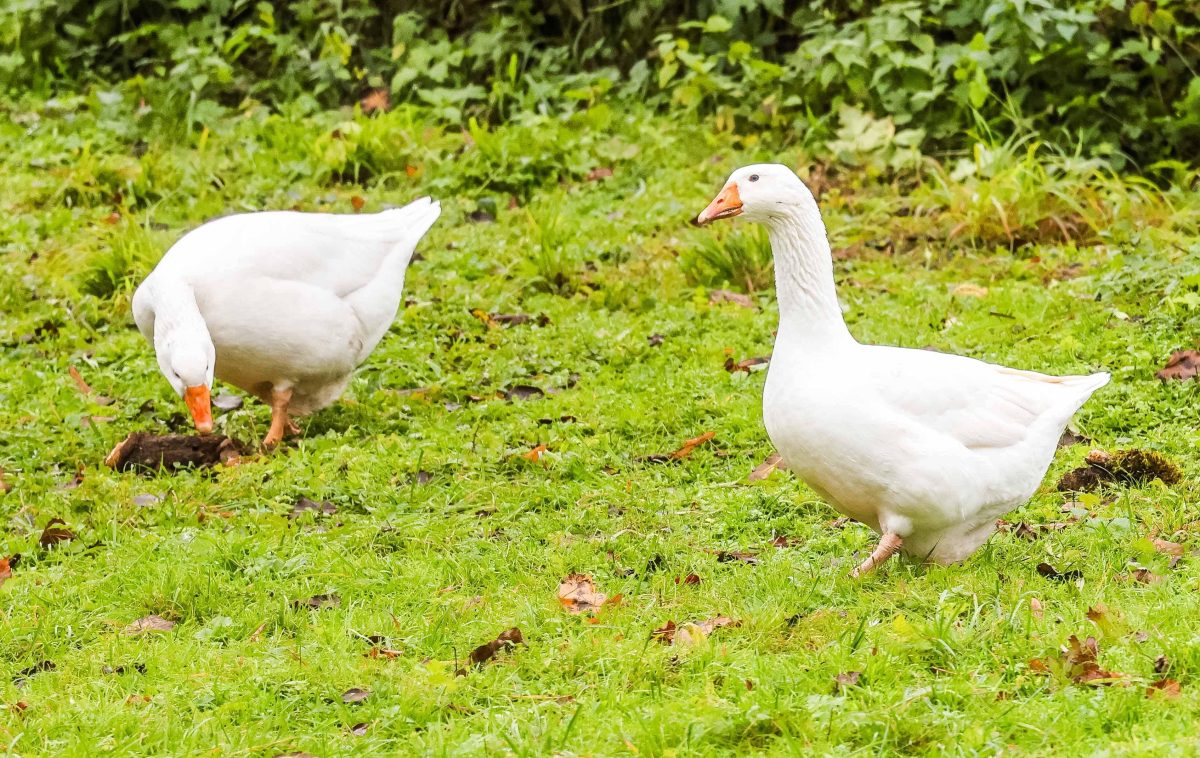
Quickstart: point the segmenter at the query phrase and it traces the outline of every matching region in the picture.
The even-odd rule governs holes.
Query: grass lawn
[[[1045,372],[1113,372],[1075,421],[1094,447],[1157,449],[1179,463],[1186,478],[1069,497],[1054,489],[1061,473],[1080,464],[1089,444],[1062,449],[1042,490],[1009,521],[1067,527],[998,535],[964,565],[923,567],[897,562],[858,583],[846,575],[876,538],[839,515],[784,471],[752,483],[746,477],[772,450],[759,417],[763,371],[727,371],[724,362],[769,355],[776,316],[772,289],[758,288],[749,308],[709,296],[767,276],[761,239],[745,224],[698,230],[687,225],[736,165],[765,159],[809,166],[798,150],[635,112],[589,124],[528,123],[470,135],[424,122],[419,114],[236,117],[186,137],[139,126],[133,106],[88,100],[15,106],[0,134],[4,192],[0,199],[0,466],[11,491],[0,496],[4,555],[21,555],[0,593],[0,744],[15,755],[196,754],[711,755],[715,754],[1194,755],[1200,709],[1199,594],[1197,383],[1154,379],[1167,357],[1200,337],[1200,202],[1190,192],[1101,176],[1070,158],[993,145],[998,154],[892,175],[865,156],[857,167],[833,157],[822,197],[848,323],[859,340],[938,349]],[[173,395],[128,313],[132,289],[172,241],[207,218],[247,209],[375,210],[433,193],[445,208],[409,273],[401,316],[338,404],[303,421],[303,436],[233,467],[141,477],[104,468],[103,456],[130,431],[183,428],[183,403]],[[251,442],[266,432],[267,409],[250,400],[217,416],[217,431]],[[570,574],[587,574],[611,601],[595,613],[570,614],[556,596]],[[1092,635],[1111,684],[1080,683],[1060,649]],[[524,640],[473,666],[471,651],[516,626]],[[656,639],[653,630],[722,618],[740,623]],[[38,540],[53,517],[76,537],[44,549]],[[716,436],[679,461],[655,461],[708,431]],[[131,635],[129,624],[154,614],[172,628]],[[1187,554],[1174,565],[1149,539],[1183,543]],[[332,509],[291,514],[300,497],[331,504]],[[524,324],[492,321],[471,311],[532,316]],[[1166,678],[1180,689],[1148,697],[1148,685]],[[69,366],[94,390],[81,393]]]

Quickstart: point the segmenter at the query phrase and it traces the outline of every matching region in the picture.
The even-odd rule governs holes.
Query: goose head
[[[697,217],[697,224],[704,225],[718,219],[740,216],[752,221],[767,222],[789,213],[797,206],[804,206],[815,202],[808,188],[791,169],[781,164],[757,164],[740,168],[732,173],[717,196]]]
[[[160,370],[175,391],[185,402],[197,431],[201,433],[211,432],[213,428],[211,409],[211,392],[215,363],[215,349],[208,334],[190,334],[185,330],[177,329],[161,340],[156,340],[156,354]]]

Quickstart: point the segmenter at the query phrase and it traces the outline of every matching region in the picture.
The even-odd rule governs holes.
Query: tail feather
[[[417,245],[440,215],[440,204],[425,196],[403,207],[374,215],[388,220],[387,228],[393,233],[395,241],[376,275],[364,286],[344,298],[367,329],[359,360],[364,359],[374,348],[394,319],[400,302],[407,268]]]

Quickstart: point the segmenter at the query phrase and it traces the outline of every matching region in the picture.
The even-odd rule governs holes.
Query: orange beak
[[[743,206],[737,184],[731,183],[723,189],[720,193],[697,217],[697,224],[704,225],[720,218],[729,218],[741,214]]]
[[[213,425],[211,410],[210,392],[206,385],[198,385],[185,388],[184,400],[192,416],[196,430],[201,433],[208,433],[212,431]]]

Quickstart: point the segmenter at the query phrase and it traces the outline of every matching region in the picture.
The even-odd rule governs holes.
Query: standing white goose
[[[817,204],[805,184],[787,167],[774,164],[743,167],[732,174],[715,200],[698,216],[699,224],[739,215],[767,226],[773,251],[780,322],[764,390],[763,404],[765,428],[787,467],[841,512],[865,524],[881,535],[877,549],[852,572],[855,577],[870,571],[899,551],[919,560],[950,563],[967,558],[993,534],[996,518],[1026,502],[1040,485],[1066,423],[1093,392],[1108,382],[1109,374],[1056,377],[989,364],[974,359],[922,350],[859,344],[847,330],[836,295],[830,246]]]
[[[424,197],[404,207],[373,214],[340,215],[281,211],[232,215],[205,224],[179,239],[135,292],[132,311],[140,332],[153,344],[161,372],[186,403],[198,432],[212,430],[210,392],[214,376],[259,397],[273,409],[270,429],[263,442],[267,448],[279,443],[286,431],[297,431],[288,414],[308,414],[335,402],[348,383],[352,372],[373,350],[396,316],[407,267],[417,244],[440,215],[440,205]]]

